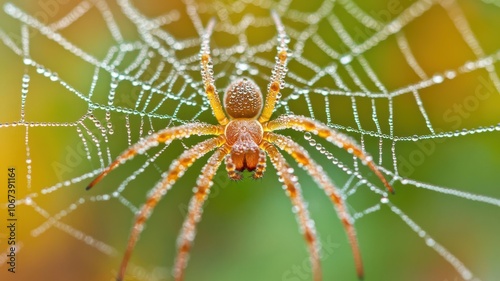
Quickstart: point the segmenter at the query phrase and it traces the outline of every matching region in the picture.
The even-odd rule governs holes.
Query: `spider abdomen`
[[[261,92],[255,82],[247,78],[243,78],[237,80],[229,85],[225,93],[223,101],[224,101],[224,107],[228,115],[233,118],[254,118],[258,116],[262,109],[263,100]]]

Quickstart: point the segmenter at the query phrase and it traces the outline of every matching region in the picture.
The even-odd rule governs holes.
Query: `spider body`
[[[254,171],[258,164],[260,152],[259,146],[263,138],[263,129],[260,123],[254,119],[247,119],[240,118],[229,121],[225,128],[225,135],[227,143],[231,148],[230,155],[229,153],[230,160],[235,166],[235,170],[240,171],[248,170],[249,171]]]
[[[162,178],[149,194],[146,202],[138,212],[117,277],[118,281],[123,280],[129,259],[145,223],[155,206],[174,184],[197,159],[215,149],[213,153],[199,175],[189,209],[177,242],[178,251],[174,269],[175,281],[183,280],[184,271],[195,235],[196,225],[200,220],[203,206],[212,185],[212,180],[223,160],[229,177],[234,180],[242,179],[241,172],[245,170],[253,172],[253,179],[262,177],[266,167],[266,160],[268,155],[283,184],[283,188],[290,199],[302,233],[308,246],[314,280],[321,281],[320,257],[317,237],[314,223],[310,217],[297,178],[279,150],[287,152],[316,182],[330,199],[344,227],[352,249],[358,276],[362,278],[364,274],[355,230],[343,198],[328,176],[298,143],[289,138],[273,132],[278,130],[287,129],[310,132],[340,147],[359,159],[373,171],[389,191],[393,190],[369,155],[362,150],[352,139],[320,122],[304,116],[287,115],[270,120],[272,114],[286,75],[287,51],[287,36],[277,13],[271,12],[278,31],[278,52],[268,87],[265,104],[259,87],[250,78],[241,78],[231,83],[225,92],[222,106],[215,86],[209,44],[209,40],[215,21],[210,21],[203,37],[200,55],[202,76],[205,93],[213,113],[219,124],[215,125],[197,122],[164,129],[148,136],[127,149],[92,181],[86,189],[90,189],[111,171],[136,155],[160,143],[170,144],[173,140],[196,135],[216,135],[188,149],[172,162],[168,170],[162,174]]]
[[[224,99],[224,108],[230,119],[229,123],[225,127],[224,134],[228,145],[232,148],[226,159],[226,168],[231,179],[237,180],[241,179],[241,175],[234,171],[242,172],[243,170],[254,171],[259,165],[259,159],[261,159],[261,155],[259,146],[263,138],[263,130],[262,126],[256,119],[262,109],[263,98],[260,90],[256,84],[248,78],[241,78],[230,84],[225,92]],[[253,177],[260,177],[262,173],[257,173]],[[264,164],[260,164],[262,169]]]

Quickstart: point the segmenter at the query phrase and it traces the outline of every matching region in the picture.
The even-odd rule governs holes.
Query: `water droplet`
[[[350,63],[353,59],[352,55],[348,54],[349,55],[345,55],[340,58],[340,63],[344,65]]]
[[[238,62],[237,64],[236,62],[236,68],[242,71],[245,71],[249,69],[249,65],[246,63],[242,62]]]
[[[439,74],[435,74],[432,78],[433,82],[438,84],[443,82],[444,81],[444,77],[443,76]]]
[[[415,142],[419,140],[419,136],[417,135],[413,135],[411,139],[411,140]]]
[[[388,25],[388,29],[391,33],[395,33],[399,31],[401,28],[401,23],[398,21],[394,21]]]
[[[177,42],[173,44],[173,48],[177,50],[181,50],[182,48],[182,44],[178,42]]]
[[[426,244],[431,247],[435,245],[435,240],[431,238],[427,238],[426,240]]]
[[[466,71],[470,71],[474,69],[475,67],[475,66],[474,62],[466,62],[465,65],[465,69]]]
[[[456,72],[454,71],[447,71],[446,70],[445,75],[447,79],[452,79],[456,77]]]
[[[238,45],[236,48],[236,52],[241,54],[242,53],[245,51],[245,47],[241,45]]]
[[[31,65],[32,64],[32,60],[29,58],[24,58],[23,61],[24,64],[27,65]]]
[[[50,80],[53,81],[57,81],[59,78],[57,73],[52,73],[50,76]]]
[[[317,144],[316,140],[312,139],[311,140],[310,138],[309,143],[311,146],[315,146]]]
[[[386,197],[382,197],[381,199],[381,203],[385,204],[389,202],[389,199]]]

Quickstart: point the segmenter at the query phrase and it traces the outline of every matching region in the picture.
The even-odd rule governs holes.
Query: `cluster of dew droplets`
[[[29,144],[29,129],[30,128],[26,127],[25,136],[26,157],[27,172],[26,174],[27,182],[27,186],[28,190],[31,189],[32,171],[32,167],[31,162],[32,164],[31,154]]]
[[[358,170],[353,170],[347,165],[342,162],[337,158],[321,144],[316,141],[312,136],[311,132],[305,132],[304,135],[305,141],[306,139],[311,147],[312,147],[322,154],[335,165],[348,175],[352,175],[358,179],[361,183],[369,186],[370,190],[384,197],[387,197],[387,193],[379,189],[374,185],[368,182]],[[337,140],[335,141],[331,138],[326,138],[331,142],[335,143],[338,147],[343,148],[342,142]],[[367,156],[362,162],[365,166],[368,161],[372,161],[371,156]],[[350,138],[344,136],[344,141],[353,142]],[[348,149],[347,151],[352,154],[353,153],[353,149]],[[356,191],[354,188],[348,195],[350,195]]]
[[[108,96],[108,106],[113,106],[116,93],[116,88],[118,87],[118,83],[119,81],[117,72],[113,71],[112,73],[112,77],[110,85],[110,88]],[[111,113],[108,109],[105,114],[105,119],[107,131],[107,133],[111,135],[115,133],[114,132],[111,120]]]
[[[240,76],[247,72],[252,76],[254,76],[258,74],[259,72],[257,68],[253,67],[246,62],[242,61],[238,61],[235,65],[236,70],[236,74]]]
[[[270,83],[268,85],[268,91],[270,91],[272,82],[278,82],[282,90],[285,85],[285,78],[288,71],[287,64],[289,60],[289,57],[291,57],[291,53],[288,48],[288,44],[290,41],[290,37],[286,34],[285,29],[278,16],[273,14],[274,19],[277,26],[278,34],[277,39],[278,43],[277,48],[277,54],[275,58],[275,65],[272,71],[270,79]],[[280,52],[285,52],[287,57],[284,61],[280,58]],[[281,98],[281,93],[278,93],[276,98],[279,99]]]
[[[82,131],[78,125],[76,128],[79,139],[82,141],[86,155],[86,157],[89,161],[91,160],[91,156],[89,148],[87,141],[87,140],[84,136]]]
[[[319,143],[313,138],[311,133],[309,132],[305,132],[304,135],[304,139],[309,142],[307,143],[311,146],[317,149],[321,154],[325,155],[327,159],[332,160],[332,164],[339,165],[343,166],[343,163],[339,163],[338,159],[334,157],[332,153],[325,148],[324,146]],[[338,146],[341,147],[341,144],[337,143]]]
[[[21,100],[21,121],[24,122],[25,120],[25,108],[27,95],[29,90],[28,89],[29,85],[30,77],[28,74],[24,74],[22,79]]]
[[[210,56],[210,37],[215,24],[213,20],[209,22],[206,32],[202,36],[201,47],[199,56],[200,60],[201,68],[201,74],[204,85],[210,85],[208,84],[214,85],[213,70],[213,64],[212,60]],[[204,60],[205,56],[208,56],[208,59],[205,66]]]
[[[108,141],[107,131],[105,127],[101,125],[103,124],[92,114],[88,114],[88,119],[92,121],[94,125],[100,132],[100,134],[103,138],[105,143],[108,143],[109,139]],[[98,148],[98,152],[97,153],[99,158],[103,157],[102,156],[102,153],[99,139],[94,135],[92,135],[92,139],[94,143],[97,147]],[[107,154],[108,162],[111,162],[112,160],[110,149],[110,147],[106,145],[106,150]]]

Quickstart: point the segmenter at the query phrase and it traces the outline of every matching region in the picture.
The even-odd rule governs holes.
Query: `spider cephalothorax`
[[[255,82],[248,78],[237,79],[228,86],[223,99],[224,109],[221,104],[214,82],[212,64],[210,54],[209,41],[215,22],[211,20],[203,37],[200,55],[201,61],[201,71],[205,93],[219,125],[214,125],[203,123],[188,123],[181,126],[164,129],[145,138],[125,151],[90,183],[87,189],[91,188],[113,169],[138,154],[160,143],[168,144],[174,140],[196,135],[213,135],[217,136],[201,142],[183,152],[170,166],[168,171],[162,174],[162,180],[155,186],[137,215],[120,268],[117,279],[122,281],[133,249],[145,222],[158,202],[193,163],[197,159],[214,149],[216,150],[201,171],[178,241],[178,253],[174,268],[175,280],[182,280],[189,253],[195,234],[195,228],[201,217],[202,207],[212,186],[212,179],[224,159],[226,163],[226,169],[230,178],[236,180],[241,179],[241,170],[253,171],[253,178],[262,178],[265,168],[267,154],[275,168],[292,203],[309,250],[314,280],[321,280],[320,258],[315,226],[307,210],[297,178],[278,149],[285,151],[306,170],[331,200],[348,236],[354,255],[358,277],[363,277],[362,264],[354,228],[343,199],[337,189],[323,169],[309,156],[306,150],[293,140],[272,131],[287,129],[311,132],[342,148],[357,157],[377,175],[389,191],[394,191],[370,157],[349,137],[311,118],[292,115],[282,116],[270,121],[286,72],[287,54],[287,39],[284,28],[277,14],[271,12],[278,31],[278,52],[264,106],[261,92]]]

